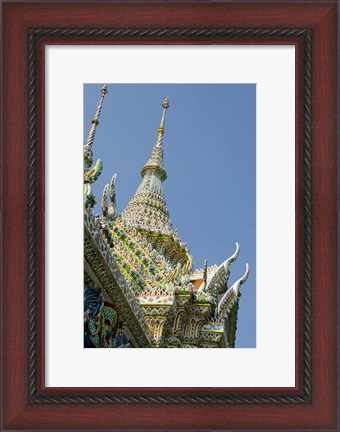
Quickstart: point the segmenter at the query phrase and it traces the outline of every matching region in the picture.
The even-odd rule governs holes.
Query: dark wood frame
[[[337,88],[337,2],[225,3],[81,3],[3,3],[3,54],[2,193],[3,207],[2,354],[3,429],[77,429],[81,430],[126,429],[241,429],[338,430],[338,385],[337,352],[338,342],[337,283],[337,136]],[[98,44],[103,43],[171,44],[176,43],[295,44],[297,49],[296,72],[296,170],[297,174],[296,241],[297,270],[296,289],[296,384],[294,388],[243,389],[149,388],[84,389],[62,388],[51,389],[44,386],[44,151],[44,44]]]

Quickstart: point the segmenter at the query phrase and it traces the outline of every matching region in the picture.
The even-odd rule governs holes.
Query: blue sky
[[[157,133],[162,113],[162,103],[166,95],[169,99],[163,142],[165,167],[168,177],[163,184],[168,207],[173,224],[183,241],[187,243],[193,256],[195,269],[203,267],[204,260],[208,259],[208,266],[221,263],[234,252],[236,240],[240,244],[241,250],[237,261],[231,267],[229,286],[244,274],[246,261],[250,266],[250,274],[246,283],[242,286],[235,347],[256,348],[256,126],[256,84],[111,84],[107,83],[108,87],[93,147],[95,161],[100,158],[104,162],[101,176],[92,187],[98,203],[95,208],[99,214],[102,191],[105,184],[110,182],[113,173],[117,173],[116,190],[118,213],[122,211],[133,196],[141,180],[140,169],[144,166],[150,155],[157,138]],[[100,90],[103,84],[84,84],[84,141],[87,137],[100,97]]]

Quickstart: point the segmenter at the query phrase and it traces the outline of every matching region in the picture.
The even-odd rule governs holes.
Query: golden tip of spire
[[[106,84],[105,83],[101,90],[102,95],[105,95],[108,91],[108,89]]]
[[[162,105],[163,107],[163,108],[167,109],[169,106],[169,100],[168,95],[164,100]]]

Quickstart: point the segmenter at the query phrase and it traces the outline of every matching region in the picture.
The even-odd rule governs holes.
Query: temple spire
[[[158,135],[156,143],[153,149],[150,157],[145,166],[142,168],[141,173],[143,177],[146,171],[151,169],[155,170],[155,169],[159,171],[161,175],[161,180],[164,181],[167,176],[166,172],[164,168],[163,157],[163,142],[164,128],[166,115],[166,111],[169,106],[169,100],[167,96],[162,103],[163,108],[163,112],[160,124],[158,131]]]
[[[162,140],[163,140],[166,111],[169,106],[169,101],[167,96],[163,103],[163,112],[160,125],[158,131],[158,137],[150,158],[142,169],[141,172],[143,178],[134,196],[130,201],[117,220],[128,226],[133,227],[143,236],[146,241],[168,260],[169,264],[173,269],[177,268],[179,262],[184,269],[191,268],[192,264],[190,260],[189,250],[186,244],[182,242],[177,231],[173,227],[169,212],[167,206],[162,183],[166,178],[167,175],[163,163],[163,149]]]
[[[107,86],[106,84],[102,87],[101,92],[101,97],[94,117],[92,120],[92,125],[84,147],[84,168],[86,169],[91,167],[93,160],[93,154],[92,147],[96,130],[96,128],[99,123],[99,119],[104,99],[104,98],[108,91]]]

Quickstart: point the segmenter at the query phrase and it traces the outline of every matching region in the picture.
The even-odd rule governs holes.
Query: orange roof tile
[[[194,290],[197,291],[199,287],[200,287],[203,282],[203,277],[202,279],[198,279],[193,281],[192,282],[194,286]]]

